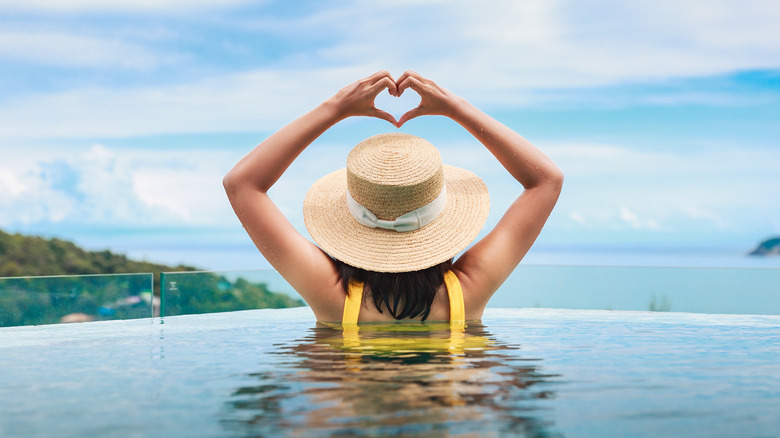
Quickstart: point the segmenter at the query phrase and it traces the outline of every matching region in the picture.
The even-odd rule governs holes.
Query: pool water
[[[603,436],[767,437],[780,435],[780,316],[720,315],[649,312],[536,309],[488,309],[481,324],[470,324],[463,332],[444,325],[402,326],[363,326],[356,332],[316,324],[309,308],[296,308],[59,325],[0,328],[0,437],[135,436],[209,437],[232,436]]]

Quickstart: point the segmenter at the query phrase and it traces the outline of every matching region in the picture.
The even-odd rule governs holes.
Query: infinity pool
[[[365,326],[357,332],[316,325],[308,307],[74,324],[0,328],[0,437],[164,436],[169,437],[271,436],[605,436],[766,437],[780,434],[780,316],[760,316],[614,311],[530,309],[488,309],[481,324],[471,324],[463,332],[434,324],[415,327]]]

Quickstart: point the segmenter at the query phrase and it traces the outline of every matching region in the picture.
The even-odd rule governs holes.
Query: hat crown
[[[400,133],[390,133],[373,136],[362,141],[351,151],[347,159],[347,186],[350,194],[354,200],[369,210],[380,219],[391,220],[432,202],[441,192],[444,185],[444,175],[441,157],[437,149],[428,141],[412,135]]]

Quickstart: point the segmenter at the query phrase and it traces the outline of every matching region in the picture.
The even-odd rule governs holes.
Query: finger
[[[384,77],[388,77],[392,79],[392,77],[390,74],[387,70],[380,70],[366,78],[367,82],[374,83]]]
[[[402,115],[401,119],[398,122],[397,126],[399,127],[408,121],[412,119],[420,116],[425,115],[425,110],[422,106],[418,106]]]
[[[395,126],[400,127],[399,123],[393,115],[383,110],[378,109],[374,107],[371,116],[386,120]]]
[[[422,96],[422,93],[420,93],[421,88],[422,90],[423,85],[421,81],[415,77],[409,76],[397,85],[399,96],[408,88],[412,88],[416,92]]]
[[[369,91],[375,96],[379,94],[383,89],[387,88],[389,93],[394,96],[397,91],[396,84],[390,77],[385,77],[380,79],[370,87]]]
[[[409,76],[410,71],[405,71],[396,81],[396,85],[399,91],[399,96],[401,92],[402,93],[403,89],[402,91],[400,87],[401,83],[406,80]]]
[[[366,78],[366,82],[372,86],[385,78],[389,78],[395,84],[395,80],[390,73],[386,70],[381,70]]]
[[[411,70],[406,70],[396,81],[396,85],[398,89],[398,97],[403,93],[404,89],[409,87],[409,82],[410,78],[416,78],[418,81],[423,79],[419,74]],[[402,89],[402,84],[407,83]]]
[[[421,76],[416,72],[412,70],[407,70],[397,79],[396,83],[399,84],[403,81],[409,77],[415,77],[422,80],[422,76]]]

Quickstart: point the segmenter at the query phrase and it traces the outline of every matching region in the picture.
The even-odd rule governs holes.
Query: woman
[[[260,252],[309,304],[318,321],[362,322],[403,320],[448,321],[479,320],[490,298],[520,262],[538,236],[558,198],[564,177],[556,165],[530,142],[459,97],[411,70],[396,80],[384,70],[344,88],[311,111],[273,134],[237,163],[222,181],[234,210]],[[492,231],[452,262],[453,258],[475,238],[487,215],[487,193],[483,183],[468,171],[442,165],[437,151],[425,140],[402,134],[385,134],[365,140],[350,153],[346,169],[325,176],[312,187],[303,206],[307,227],[321,250],[296,231],[266,193],[301,152],[327,129],[350,116],[368,116],[381,118],[400,128],[406,121],[425,115],[444,115],[464,127],[491,152],[524,189]],[[374,106],[375,97],[384,90],[397,97],[410,88],[421,96],[421,104],[398,119]]]

